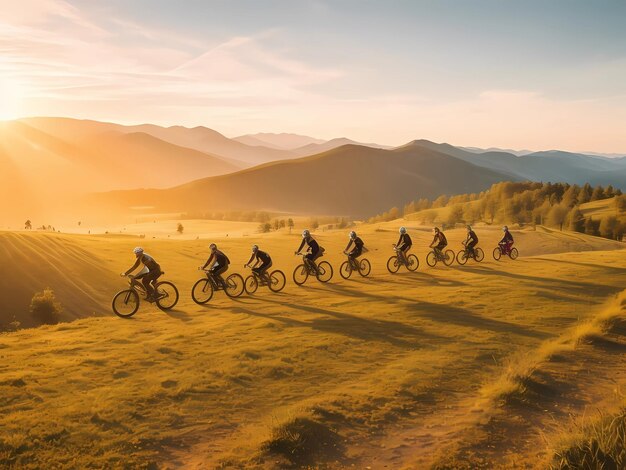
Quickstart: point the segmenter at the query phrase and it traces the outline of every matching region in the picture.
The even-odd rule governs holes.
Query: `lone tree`
[[[61,304],[57,301],[53,291],[49,288],[45,288],[42,292],[39,292],[34,295],[31,301],[30,308],[30,312],[37,321],[42,324],[54,324],[59,323],[61,314],[63,310]]]
[[[292,218],[289,218],[287,221],[287,225],[289,229],[290,233],[294,226],[294,222]]]
[[[272,225],[268,222],[265,223],[261,224],[260,223],[259,230],[262,233],[267,233],[271,231]]]
[[[184,226],[180,223],[178,223],[177,227],[177,231],[179,234],[183,234],[184,230]]]
[[[32,222],[28,219],[27,221],[26,219],[25,225],[25,229],[28,230],[32,230]]]

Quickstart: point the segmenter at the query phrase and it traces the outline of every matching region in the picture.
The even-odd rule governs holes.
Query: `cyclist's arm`
[[[301,252],[302,248],[303,248],[306,242],[306,241],[307,240],[303,239],[298,249],[296,250],[298,253]]]
[[[203,266],[202,269],[206,269],[207,266],[210,265],[215,256],[214,254],[211,254],[207,261]]]
[[[354,241],[350,240],[344,251],[348,251],[353,242]]]
[[[250,264],[253,260],[255,258],[255,254],[253,253],[250,258],[248,262],[247,261],[246,265],[250,265]],[[256,262],[255,265],[257,264]]]
[[[140,264],[141,263],[141,259],[139,256],[136,260],[136,261],[132,267],[125,272],[125,274],[126,276],[136,269]]]

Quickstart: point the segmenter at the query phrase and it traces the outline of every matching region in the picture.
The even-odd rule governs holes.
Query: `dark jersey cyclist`
[[[349,234],[349,242],[344,251],[351,259],[355,259],[362,255],[364,247],[364,243],[361,238],[357,236],[356,232],[352,231]],[[355,245],[350,252],[349,250],[352,245]]]
[[[302,233],[302,241],[299,247],[294,254],[301,254],[301,251],[306,244],[308,247],[308,253],[304,257],[307,261],[313,264],[315,260],[320,256],[321,248],[317,242],[310,234],[309,230],[305,229]]]
[[[463,243],[468,250],[473,254],[474,248],[478,243],[478,238],[476,234],[470,225],[467,225],[467,235],[466,239]]]
[[[504,253],[509,253],[514,243],[514,240],[512,235],[509,231],[508,226],[504,226],[503,229],[504,235],[499,244]]]
[[[153,257],[144,252],[143,248],[137,246],[133,251],[136,257],[136,260],[132,267],[122,274],[122,276],[127,276],[142,264],[144,265],[144,268],[135,275],[135,279],[140,279],[146,290],[148,301],[155,301],[155,289],[154,287],[158,278],[163,274],[160,266]]]
[[[218,249],[216,244],[213,243],[209,246],[211,253],[206,263],[200,268],[203,270],[210,265],[209,271],[217,280],[224,284],[223,278],[220,276],[228,269],[230,262],[229,258],[221,251]]]
[[[443,250],[447,245],[448,243],[444,233],[437,227],[433,228],[434,234],[434,238],[430,246],[430,247],[435,249],[440,255]]]
[[[249,260],[244,266],[245,267],[251,266],[253,271],[261,277],[272,265],[272,261],[269,254],[265,252],[260,250],[257,245],[252,245],[252,252],[251,256]],[[250,264],[254,261],[254,265]]]
[[[408,252],[412,246],[412,240],[408,233],[406,227],[400,227],[399,231],[400,235],[398,242],[394,246],[399,254],[404,257],[405,262],[406,261]]]

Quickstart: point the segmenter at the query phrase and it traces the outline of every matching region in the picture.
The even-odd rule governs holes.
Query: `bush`
[[[179,234],[183,234],[184,228],[184,226],[180,223],[178,223],[177,227],[177,231]]]
[[[42,292],[39,292],[34,295],[31,301],[30,307],[30,311],[34,318],[41,324],[54,324],[59,323],[61,314],[63,311],[61,304],[57,301],[53,291],[49,288],[45,288]]]

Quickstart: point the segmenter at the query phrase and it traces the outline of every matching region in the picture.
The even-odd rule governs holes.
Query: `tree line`
[[[621,240],[626,231],[626,196],[612,186],[572,185],[565,183],[509,182],[493,184],[489,190],[479,193],[467,194],[448,197],[443,195],[432,201],[424,198],[409,202],[401,209],[397,207],[369,219],[370,223],[393,220],[401,216],[406,217],[413,213],[424,224],[438,223],[453,226],[458,223],[474,224],[475,222],[517,224],[537,224],[555,227],[561,230],[566,229],[607,238]],[[612,199],[609,210],[599,216],[586,216],[580,208],[581,204],[606,199]],[[449,208],[442,219],[437,208]]]

